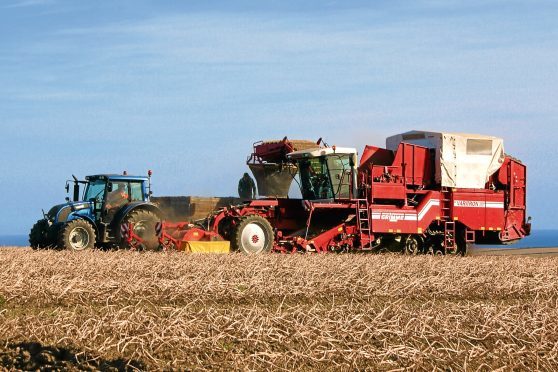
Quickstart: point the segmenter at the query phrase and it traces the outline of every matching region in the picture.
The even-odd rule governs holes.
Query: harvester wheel
[[[410,235],[405,239],[403,253],[406,255],[417,255],[423,253],[423,243],[421,238],[414,235]]]
[[[274,240],[274,233],[271,224],[264,218],[258,215],[251,215],[241,219],[238,224],[234,227],[231,244],[234,249],[246,254],[256,254],[270,252],[273,246]]]
[[[32,248],[35,249],[48,248],[51,244],[48,235],[49,225],[47,219],[41,219],[36,222],[33,226],[30,231],[29,238],[29,243]]]
[[[134,210],[127,215],[122,222],[122,224],[133,224],[133,230],[134,234],[140,237],[143,241],[134,247],[143,250],[157,250],[159,247],[159,242],[156,233],[156,224],[162,220],[154,213],[144,209]],[[123,246],[126,248],[133,248],[128,244],[121,238],[123,241]]]
[[[457,235],[456,244],[457,248],[456,253],[458,255],[465,256],[470,248],[471,248],[472,244],[467,242],[466,239],[465,235],[465,231],[463,231]]]
[[[65,224],[60,230],[58,238],[58,244],[60,248],[75,251],[81,251],[94,248],[96,239],[95,231],[92,225],[88,221],[81,219],[76,219]]]

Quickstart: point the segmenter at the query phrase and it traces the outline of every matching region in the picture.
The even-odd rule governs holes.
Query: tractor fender
[[[113,226],[119,226],[120,224],[129,213],[133,211],[143,209],[141,210],[146,210],[152,212],[158,216],[159,218],[163,219],[164,216],[162,212],[159,207],[152,203],[148,202],[134,202],[127,204],[118,211],[113,220],[112,223]]]

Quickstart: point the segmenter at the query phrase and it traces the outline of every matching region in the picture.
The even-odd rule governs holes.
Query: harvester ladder
[[[455,252],[457,248],[456,237],[456,227],[455,222],[451,221],[446,221],[444,224],[444,247],[447,253],[451,253]]]
[[[369,204],[367,199],[356,199],[356,208],[357,224],[359,228],[362,249],[368,245],[371,245],[372,238],[371,233],[371,224],[370,215]]]
[[[445,221],[449,221],[451,218],[452,206],[451,204],[452,200],[451,193],[448,189],[444,188],[441,193],[440,206],[440,214],[441,220]]]

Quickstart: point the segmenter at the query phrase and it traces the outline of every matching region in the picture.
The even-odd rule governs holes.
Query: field
[[[237,254],[221,256],[97,251],[78,253],[1,248],[0,256],[0,364],[9,369],[57,368],[62,369],[240,369],[326,369],[349,370],[369,368],[380,370],[419,369],[487,370],[496,368],[557,370],[558,361],[558,258],[508,257],[408,257],[392,255],[270,255],[250,257]]]

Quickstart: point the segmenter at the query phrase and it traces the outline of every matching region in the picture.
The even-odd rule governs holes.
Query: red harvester
[[[330,252],[386,250],[405,252],[409,254],[429,253],[438,254],[465,253],[469,244],[509,244],[529,235],[531,226],[526,217],[526,165],[505,154],[502,139],[479,135],[413,131],[388,138],[386,149],[366,145],[359,162],[354,148],[329,147],[324,144],[289,140],[255,143],[252,156],[247,161],[256,178],[261,194],[268,197],[217,210],[204,220],[194,223],[162,223],[158,228],[160,244],[165,248],[192,251],[228,251],[230,242],[231,248],[245,253],[278,252]],[[299,183],[302,199],[287,198],[287,194],[293,178]]]

